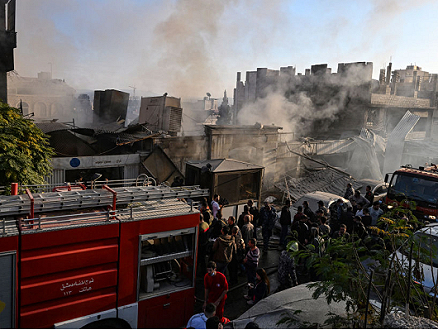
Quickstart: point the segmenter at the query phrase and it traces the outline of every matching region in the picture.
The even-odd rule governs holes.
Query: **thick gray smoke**
[[[53,78],[63,79],[77,90],[103,90],[112,88],[132,92],[131,86],[137,86],[137,96],[146,96],[143,91],[153,91],[155,95],[167,94],[186,100],[190,98],[202,98],[207,91],[220,99],[225,88],[231,97],[236,72],[250,70],[256,67],[277,67],[287,64],[297,65],[300,69],[309,63],[328,62],[332,65],[340,61],[348,62],[367,60],[376,62],[375,73],[391,55],[400,61],[396,46],[403,44],[404,35],[398,29],[385,29],[386,24],[397,22],[406,11],[423,5],[428,1],[401,0],[381,1],[339,2],[329,3],[330,11],[326,16],[321,15],[328,5],[319,0],[312,6],[304,2],[294,2],[283,0],[165,0],[161,1],[117,0],[19,0],[17,4],[17,38],[18,46],[15,52],[16,69],[21,76],[36,77],[38,72],[53,70]],[[363,8],[363,12],[359,17],[349,11]],[[321,17],[317,23],[314,17]],[[351,31],[356,32],[352,38]]]
[[[350,104],[350,98],[365,98],[372,78],[367,73],[367,69],[360,66],[353,66],[342,74],[331,74],[304,76],[295,75],[288,79],[277,79],[277,83],[269,85],[265,90],[266,96],[246,104],[239,112],[237,118],[239,124],[252,125],[257,122],[266,125],[274,125],[283,127],[283,132],[292,132],[297,136],[305,136],[317,127],[320,131],[327,130],[332,123],[338,118],[342,110],[347,110],[354,116],[355,104]],[[314,127],[317,121],[318,126]]]

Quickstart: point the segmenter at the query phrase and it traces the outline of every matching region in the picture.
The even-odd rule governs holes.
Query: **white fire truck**
[[[111,188],[105,186],[97,191],[92,189],[42,193],[33,193],[28,190],[22,195],[0,196],[0,328],[116,328],[170,328],[183,327],[193,313],[199,215],[198,210],[184,200],[208,196],[208,190],[196,186],[172,188],[165,186],[129,187]]]

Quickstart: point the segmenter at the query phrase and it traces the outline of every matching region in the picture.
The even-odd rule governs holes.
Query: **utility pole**
[[[7,72],[14,70],[14,64],[13,49],[16,48],[15,16],[16,0],[0,0],[0,101],[7,103]]]

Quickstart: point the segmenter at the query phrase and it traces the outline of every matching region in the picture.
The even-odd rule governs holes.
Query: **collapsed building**
[[[308,170],[313,167],[291,154],[291,150],[338,167],[358,178],[370,178],[381,180],[385,171],[396,168],[408,162],[415,166],[424,165],[423,161],[434,162],[438,160],[424,153],[420,145],[430,148],[433,143],[428,142],[438,134],[436,127],[437,105],[437,75],[428,73],[415,65],[409,65],[403,70],[392,70],[392,62],[388,65],[387,70],[381,69],[379,80],[372,80],[373,62],[358,62],[354,63],[339,63],[336,74],[325,64],[312,65],[304,74],[297,73],[294,66],[282,67],[278,70],[263,68],[246,72],[246,80],[241,82],[241,73],[237,72],[237,80],[234,92],[234,122],[243,122],[254,113],[259,112],[261,118],[274,111],[276,122],[291,129],[293,134],[285,135],[284,140],[289,145],[283,146],[280,142],[282,161],[288,164],[286,174],[298,177],[304,173],[299,168]],[[402,146],[397,148],[401,156],[389,166],[384,166],[385,158],[395,147],[395,141]],[[300,146],[292,147],[300,141],[304,142]],[[391,143],[389,149],[386,145],[388,138]],[[282,168],[277,161],[277,170]],[[415,157],[409,156],[415,150]],[[395,159],[390,156],[385,159]],[[278,107],[281,111],[275,112]]]

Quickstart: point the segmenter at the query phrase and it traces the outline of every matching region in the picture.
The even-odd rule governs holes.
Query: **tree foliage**
[[[18,109],[11,107],[4,103],[0,103],[0,186],[8,186],[14,182],[22,184],[39,184],[44,183],[44,177],[50,174],[52,169],[50,160],[54,153],[53,149],[50,147],[47,138],[44,134],[31,120],[23,118]]]
[[[401,247],[405,252],[412,246],[413,258],[422,262],[427,266],[438,252],[432,250],[430,242],[420,242],[412,238],[415,231],[423,226],[411,212],[416,207],[407,201],[402,201],[401,205],[409,205],[410,209],[395,205],[379,219],[377,226],[369,228],[370,233],[367,237],[359,238],[353,234],[348,241],[344,238],[336,239],[325,237],[325,251],[322,256],[317,253],[312,245],[308,245],[296,252],[290,254],[318,277],[317,281],[307,286],[314,289],[313,298],[317,299],[321,294],[325,296],[327,303],[345,301],[347,317],[344,321],[352,327],[362,326],[365,318],[365,314],[368,309],[368,324],[379,322],[379,317],[368,303],[367,290],[370,285],[372,295],[380,300],[390,301],[392,306],[403,306],[409,297],[411,312],[417,315],[422,315],[427,310],[433,318],[436,311],[435,301],[430,301],[419,283],[422,277],[421,271],[418,267],[418,262],[412,261],[413,268],[409,279],[407,266],[400,261],[394,252]]]

